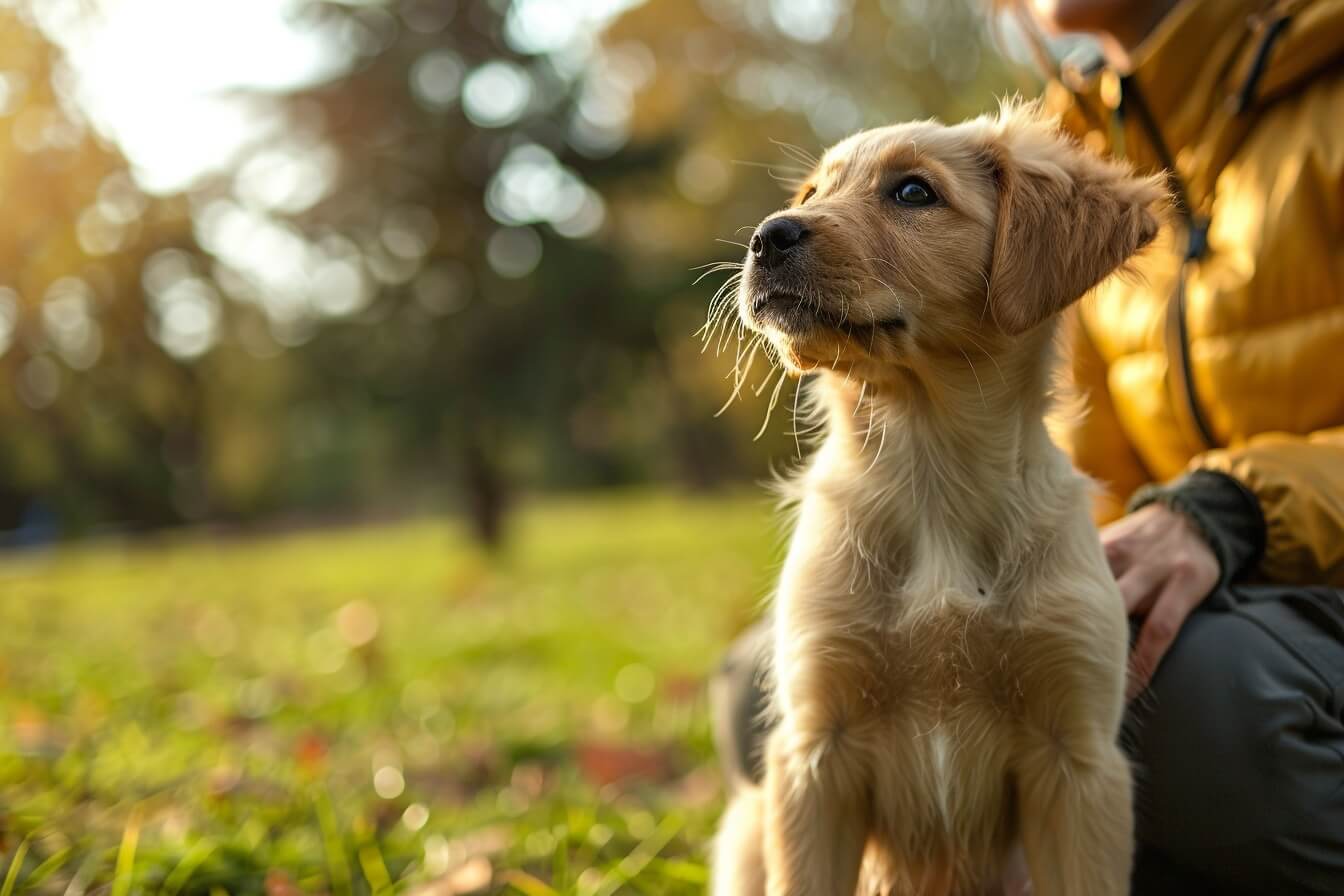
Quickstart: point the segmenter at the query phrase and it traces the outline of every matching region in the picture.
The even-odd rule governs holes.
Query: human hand
[[[1155,502],[1102,528],[1101,538],[1108,563],[1116,579],[1129,615],[1145,617],[1136,643],[1131,653],[1127,699],[1132,699],[1146,687],[1189,614],[1214,590],[1221,573],[1216,555],[1186,516]]]

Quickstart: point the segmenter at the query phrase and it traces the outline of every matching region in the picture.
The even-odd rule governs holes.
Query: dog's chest
[[[875,823],[890,846],[909,860],[952,861],[957,856],[980,868],[993,864],[1013,832],[1009,763],[1010,747],[1020,721],[1022,694],[1017,670],[1023,637],[1019,627],[997,606],[969,598],[913,608],[888,629],[883,651],[888,699],[881,707],[868,731],[880,742],[869,743],[878,766],[873,769]]]
[[[886,708],[896,715],[914,715],[931,724],[957,723],[969,713],[988,713],[996,716],[1013,712],[1020,694],[1016,663],[1023,641],[1021,626],[993,599],[977,594],[951,595],[923,604],[911,601],[901,609],[879,637],[887,686],[894,698]]]

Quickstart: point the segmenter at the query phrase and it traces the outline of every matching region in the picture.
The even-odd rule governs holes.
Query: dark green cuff
[[[1220,565],[1220,588],[1255,567],[1263,553],[1266,541],[1266,524],[1258,498],[1240,481],[1223,473],[1207,470],[1196,470],[1170,483],[1144,486],[1135,492],[1128,502],[1127,511],[1132,512],[1155,501],[1186,516],[1210,545]]]

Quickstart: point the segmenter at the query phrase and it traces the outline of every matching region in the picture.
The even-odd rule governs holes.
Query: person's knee
[[[1266,829],[1267,788],[1280,771],[1275,767],[1274,744],[1280,734],[1273,721],[1283,710],[1266,704],[1292,698],[1267,686],[1263,653],[1275,647],[1248,622],[1232,614],[1199,613],[1193,614],[1161,664],[1151,686],[1132,706],[1127,731],[1137,784],[1136,807],[1139,837],[1170,851],[1249,840]]]
[[[1319,716],[1316,703],[1319,678],[1276,638],[1254,622],[1234,613],[1203,612],[1192,615],[1159,669],[1148,692],[1136,701],[1126,725],[1126,741],[1135,765],[1137,834],[1142,844],[1157,849],[1184,866],[1231,881],[1290,880],[1332,874],[1328,865],[1344,856],[1339,848],[1313,862],[1292,859],[1316,824],[1337,830],[1344,813],[1322,788],[1326,778],[1332,747],[1310,742]]]
[[[759,784],[763,778],[763,747],[769,729],[766,713],[768,698],[764,678],[766,666],[769,630],[764,626],[758,626],[742,636],[732,645],[710,683],[710,696],[715,744],[730,786],[743,781]]]

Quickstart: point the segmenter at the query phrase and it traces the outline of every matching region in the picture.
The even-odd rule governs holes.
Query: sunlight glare
[[[279,124],[261,112],[261,105],[229,91],[280,91],[319,82],[336,74],[348,62],[339,54],[339,45],[317,28],[303,26],[287,18],[296,5],[292,0],[236,0],[227,4],[184,3],[179,0],[105,0],[101,15],[76,21],[63,19],[49,36],[66,50],[77,77],[78,98],[99,130],[119,143],[131,162],[142,188],[161,195],[183,189],[204,175],[223,166]]]

